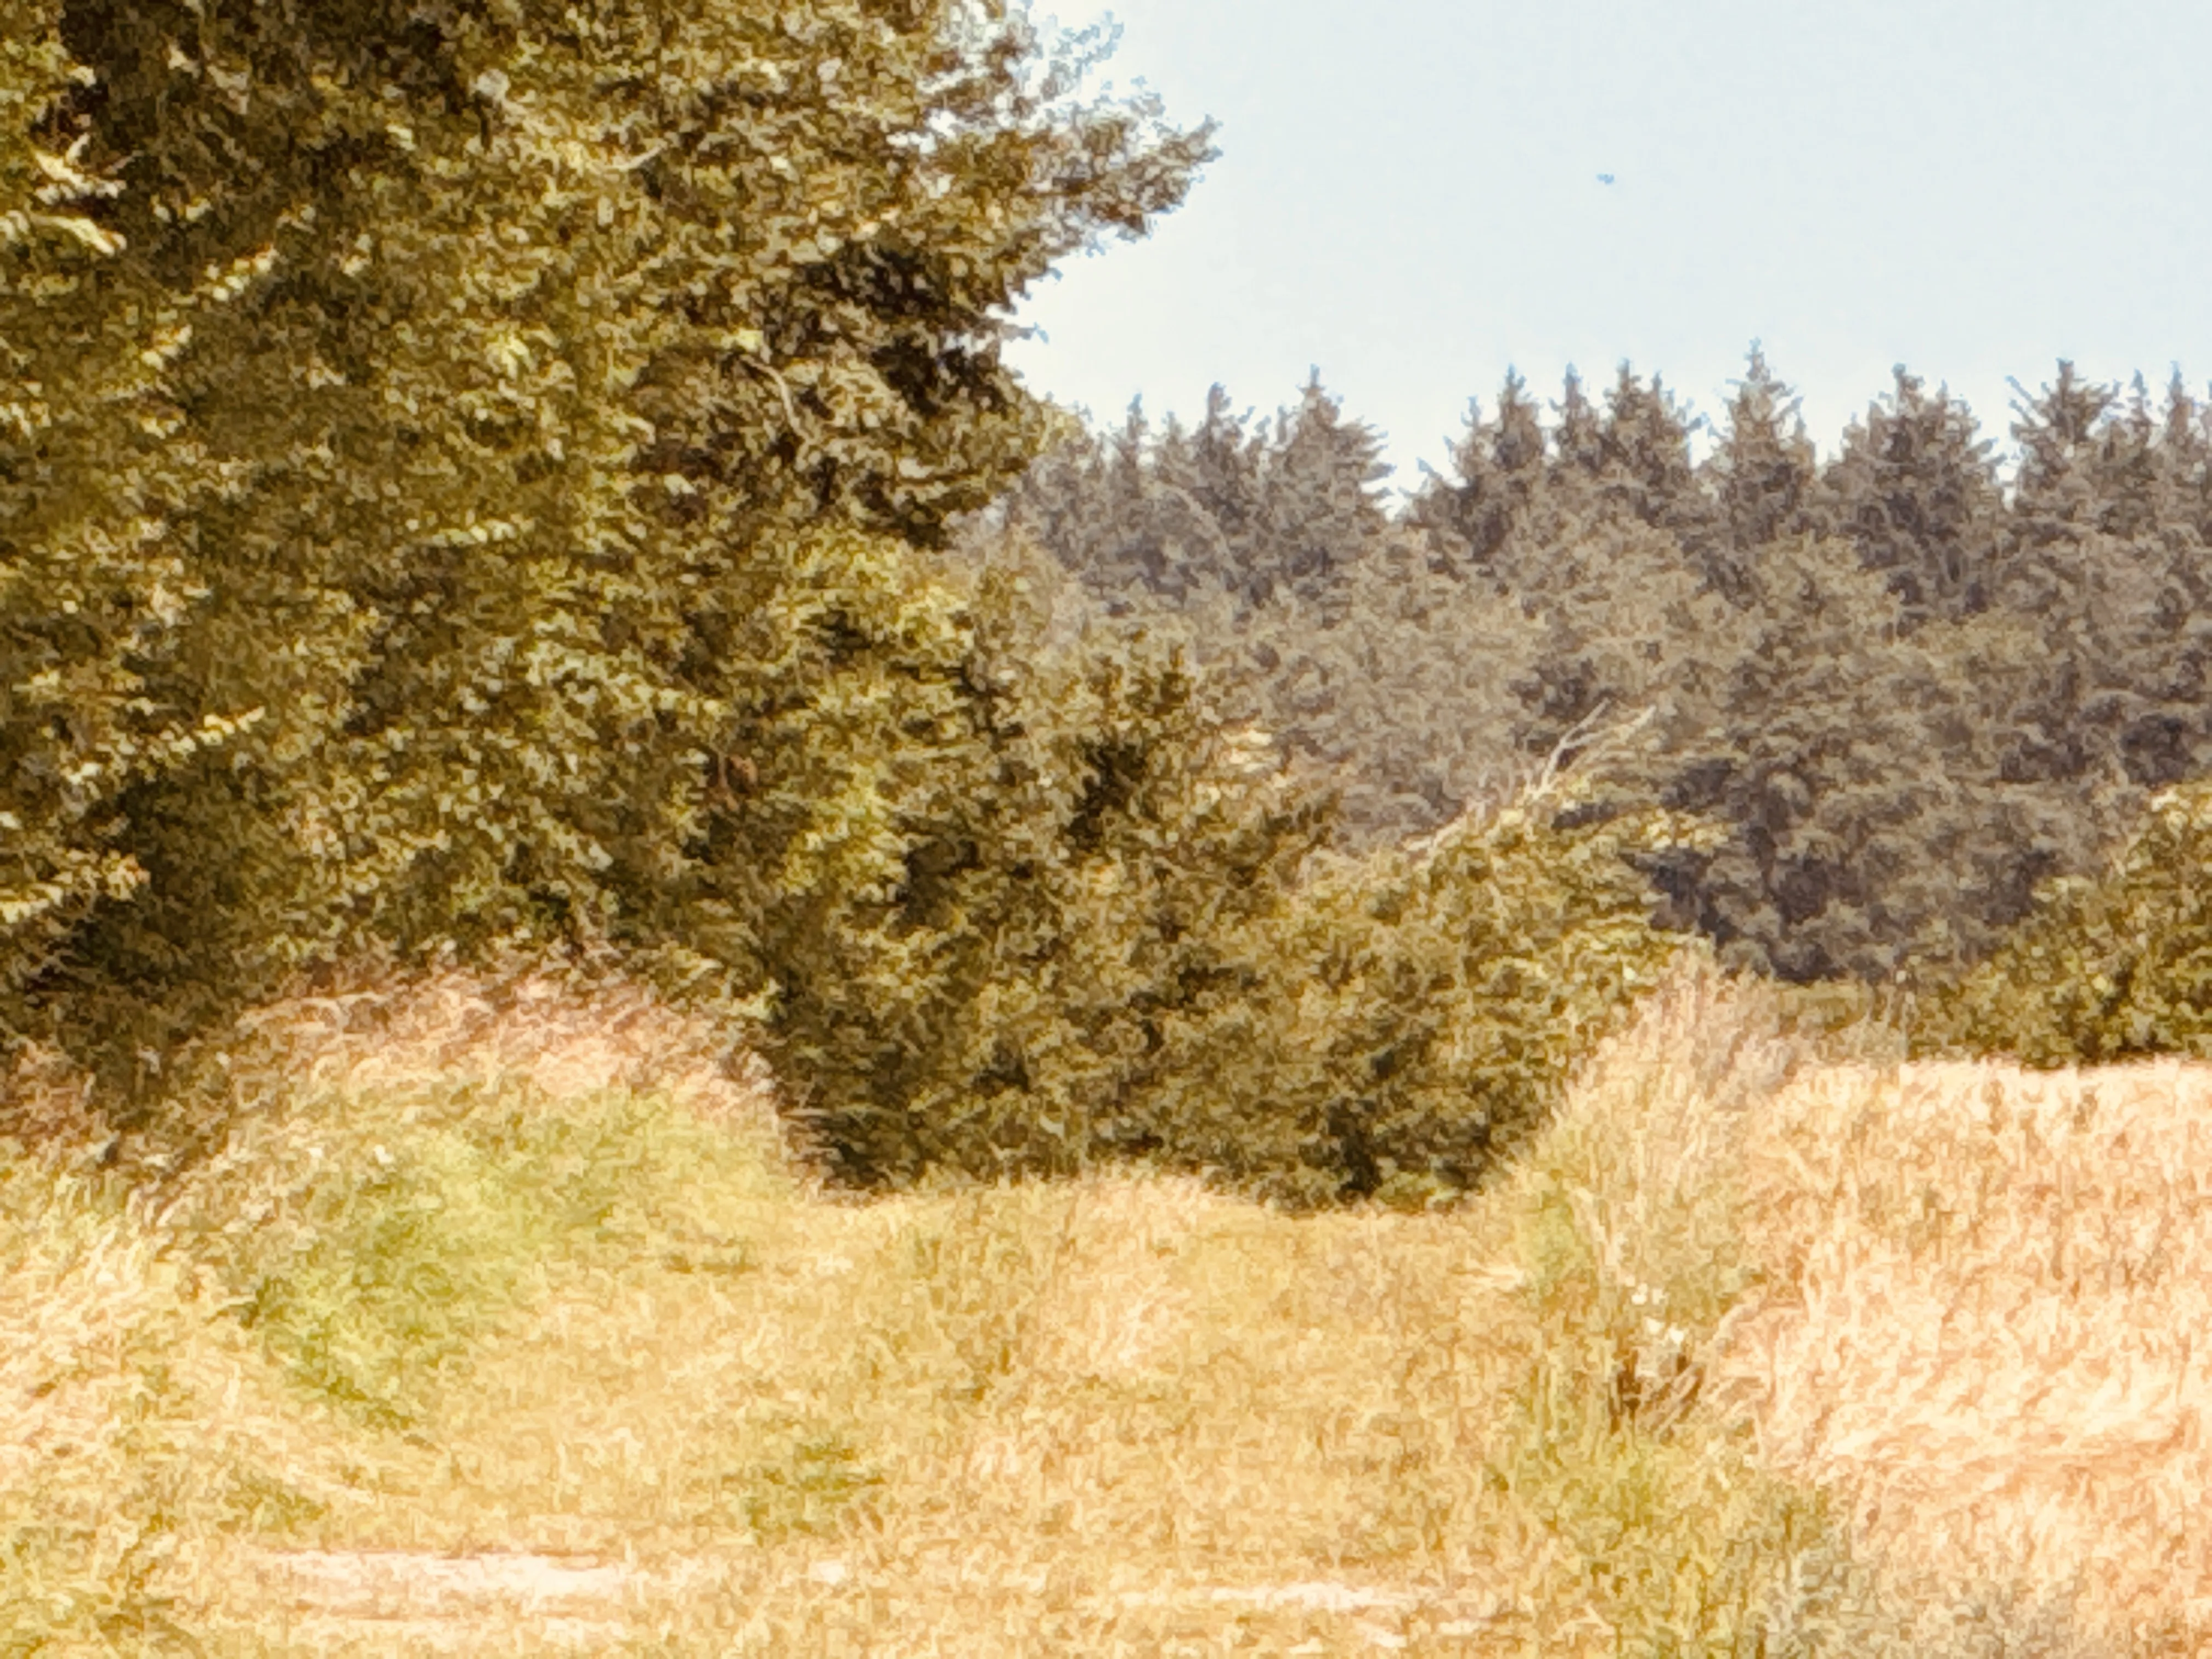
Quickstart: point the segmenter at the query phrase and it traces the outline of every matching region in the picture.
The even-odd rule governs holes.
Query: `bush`
[[[1707,947],[1651,927],[1652,893],[1625,860],[1628,850],[1707,842],[1715,831],[1681,816],[1650,811],[1571,827],[1569,815],[1594,793],[1589,775],[1558,779],[1549,769],[1513,805],[1494,814],[1474,812],[1421,842],[1354,859],[1326,860],[1267,929],[1263,974],[1243,1004],[1183,1038],[1149,1102],[1160,1141],[1222,1170],[1250,1192],[1299,1208],[1356,1199],[1403,1207],[1439,1206],[1475,1188],[1545,1119],[1576,1065],[1666,973],[1679,952]]]
[[[2212,852],[2212,785],[2192,782],[2155,795],[2141,827],[2102,880],[2074,876],[2045,882],[2038,890],[2038,906],[1991,957],[1960,976],[1933,984],[1916,1011],[1911,1037],[1914,1054],[2002,1052],[2035,1069],[2104,1064],[2160,1054],[2212,1055],[2212,884],[2204,872]]]

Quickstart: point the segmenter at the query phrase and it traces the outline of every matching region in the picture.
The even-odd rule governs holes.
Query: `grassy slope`
[[[2172,1334],[2200,1325],[2205,1157],[2180,1109],[2206,1068],[2098,1078],[2098,1107],[2004,1068],[1817,1065],[1771,997],[1692,966],[1579,1077],[1566,1109],[1495,1189],[1451,1215],[1288,1217],[1146,1174],[833,1203],[786,1157],[762,1077],[719,1073],[709,1038],[621,988],[445,980],[284,1005],[240,1040],[228,1087],[252,1107],[226,1156],[147,1197],[48,1160],[8,1163],[0,1188],[0,1653],[162,1647],[206,1652],[1019,1653],[1754,1653],[1945,1654],[2181,1653],[2207,1628],[2212,1553],[2188,1517],[2209,1475],[2194,1417],[2205,1385]]]

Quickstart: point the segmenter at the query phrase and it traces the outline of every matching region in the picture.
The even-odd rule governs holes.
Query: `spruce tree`
[[[2159,522],[2193,527],[2199,540],[2212,546],[2212,409],[2198,404],[2188,392],[2178,365],[2172,370],[2156,441],[2161,499],[2158,514]]]
[[[1578,498],[1591,489],[1603,470],[1606,458],[1601,416],[1584,391],[1578,372],[1571,364],[1565,373],[1561,401],[1554,406],[1555,422],[1553,433],[1552,461],[1547,481],[1557,493]]]
[[[1466,434],[1451,447],[1452,482],[1447,482],[1423,462],[1425,482],[1408,509],[1408,521],[1430,534],[1447,540],[1481,572],[1493,574],[1498,551],[1515,527],[1527,520],[1546,476],[1546,443],[1536,406],[1517,372],[1509,369],[1493,416],[1483,420],[1478,400],[1470,400]]]
[[[1691,460],[1690,435],[1701,421],[1686,417],[1656,374],[1647,388],[1625,361],[1611,391],[1599,435],[1600,495],[1607,508],[1685,539],[1686,544],[1701,541],[1711,529],[1711,510]]]
[[[2076,802],[2009,785],[2002,775],[2002,716],[2041,674],[2033,633],[2008,617],[1906,635],[1898,600],[1845,544],[1802,534],[1769,544],[1722,649],[1688,663],[1642,746],[1622,759],[1616,781],[1630,799],[1694,814],[1725,827],[1726,838],[1710,852],[1664,854],[1638,862],[1670,900],[1667,920],[1698,927],[1734,964],[1797,982],[1848,976],[1874,983],[1984,955],[2028,902],[2033,883],[2057,866],[2079,867],[2094,856],[2089,842],[2118,827],[2108,817],[2089,826]]]
[[[1977,439],[1972,413],[1942,388],[1930,398],[1920,381],[1898,365],[1893,393],[1869,404],[1863,418],[1848,424],[1837,457],[1823,470],[1808,512],[1813,529],[1850,542],[1867,567],[1881,574],[1900,604],[1899,627],[1909,634],[1933,619],[1958,620],[1990,604],[2001,539],[2003,504],[1989,441]]]
[[[1298,408],[1279,413],[1267,456],[1260,505],[1263,532],[1243,578],[1254,599],[1263,601],[1276,592],[1291,592],[1308,603],[1321,603],[1385,528],[1389,516],[1374,489],[1394,470],[1380,459],[1382,441],[1366,423],[1343,419],[1340,402],[1323,391],[1316,367],[1302,392]]]
[[[2011,506],[2014,532],[2032,544],[2042,547],[2063,540],[2075,530],[2114,528],[2106,514],[2109,504],[2100,495],[2094,448],[2101,422],[2118,400],[2113,389],[2087,384],[2077,378],[2071,361],[2060,360],[2057,380],[2033,396],[2015,379],[2009,381],[2018,396],[2012,433],[2022,457],[2013,483]]]
[[[1227,389],[1218,382],[1209,388],[1204,417],[1192,435],[1187,475],[1177,480],[1218,529],[1236,568],[1249,568],[1255,557],[1252,548],[1266,532],[1264,505],[1266,441],[1264,432],[1245,430],[1250,411],[1241,416],[1231,413]],[[1224,574],[1224,585],[1236,586]]]
[[[1778,538],[1811,528],[1807,506],[1817,477],[1817,457],[1798,415],[1800,403],[1771,371],[1757,343],[1753,342],[1747,373],[1729,407],[1719,442],[1702,469],[1711,489],[1722,532],[1716,543],[1717,586],[1732,595],[1742,592],[1746,570],[1762,548]]]

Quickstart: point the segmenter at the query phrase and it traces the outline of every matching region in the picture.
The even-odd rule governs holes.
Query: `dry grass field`
[[[1993,1063],[1898,1067],[1870,1025],[1839,1039],[1796,1035],[1777,998],[1692,959],[1577,1076],[1565,1109],[1494,1187],[1455,1212],[1296,1218],[1157,1175],[837,1201],[794,1170],[760,1073],[718,1063],[715,1040],[616,981],[451,975],[295,1000],[257,1016],[228,1060],[240,1127],[221,1158],[135,1194],[79,1157],[11,1155],[0,1185],[0,1653],[833,1655],[2178,1655],[2212,1650],[2212,1527],[2197,1332],[2212,1277],[2212,1068],[2178,1064],[2043,1077]],[[51,1066],[18,1079],[16,1111],[66,1115],[68,1082]]]

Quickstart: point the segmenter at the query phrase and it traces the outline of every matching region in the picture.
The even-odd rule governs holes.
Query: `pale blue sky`
[[[1122,38],[1091,85],[1125,92],[1141,78],[1178,126],[1218,117],[1220,157],[1146,240],[1068,259],[1016,313],[1048,333],[1008,352],[1031,386],[1114,426],[1139,392],[1149,414],[1197,418],[1216,380],[1239,410],[1292,405],[1312,364],[1346,411],[1385,433],[1394,487],[1414,485],[1420,459],[1443,471],[1473,395],[1488,412],[1509,362],[1548,404],[1570,362],[1601,392],[1625,356],[1717,422],[1753,339],[1801,396],[1808,431],[1825,458],[1898,363],[1964,398],[2008,460],[2012,375],[2038,389],[2065,356],[2093,380],[2123,382],[2139,368],[2159,395],[2174,362],[2200,398],[2212,375],[2212,10],[2201,0],[1869,0],[1814,7],[1767,0],[1032,0],[1033,16],[1074,29],[1113,15]]]

